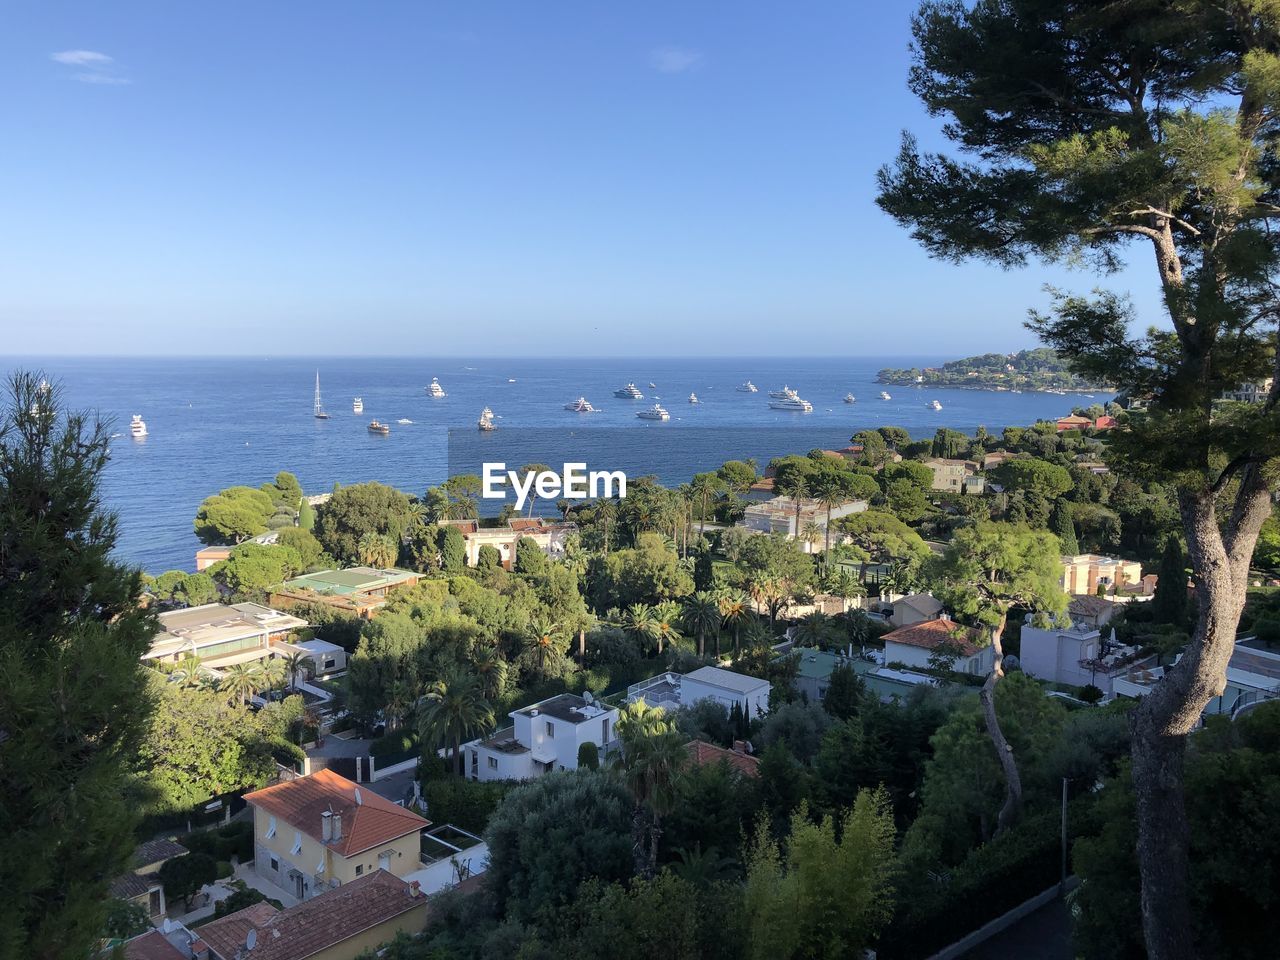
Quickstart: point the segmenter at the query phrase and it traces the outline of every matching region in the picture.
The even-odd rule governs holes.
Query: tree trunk
[[[992,645],[994,652],[993,667],[982,688],[980,694],[987,730],[994,747],[1006,781],[1006,798],[998,814],[995,835],[999,835],[1016,821],[1020,813],[1022,798],[1022,787],[1019,772],[1012,748],[1003,734],[996,712],[994,696],[997,683],[1004,675],[1003,667],[1002,634],[1007,622],[1007,612],[1004,612],[992,634]]]
[[[824,560],[829,555],[830,543],[831,505],[827,504],[826,517],[824,552]]]
[[[580,662],[585,663],[585,628],[580,627],[578,631],[578,653]]]
[[[646,828],[645,821],[645,813],[643,805],[638,801],[633,805],[632,827],[633,862],[637,876],[645,877],[648,869],[648,857],[645,847]]]
[[[657,874],[657,864],[659,841],[662,831],[659,817],[653,813],[649,833],[649,851],[647,861],[647,871],[645,875],[645,879],[651,879]]]
[[[1199,607],[1197,625],[1182,659],[1166,673],[1131,714],[1133,776],[1138,830],[1137,852],[1141,881],[1141,906],[1145,942],[1150,960],[1178,960],[1195,957],[1188,893],[1188,831],[1183,794],[1183,769],[1187,735],[1197,727],[1204,707],[1225,688],[1225,678],[1248,585],[1248,567],[1261,525],[1270,512],[1270,495],[1260,469],[1252,465],[1244,469],[1226,537],[1220,531],[1212,493],[1182,490],[1179,501]]]

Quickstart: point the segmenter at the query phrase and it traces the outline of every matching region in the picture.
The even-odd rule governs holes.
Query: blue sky
[[[1047,282],[1087,291],[1097,278],[1036,267],[1018,272],[934,263],[873,205],[875,169],[893,156],[904,126],[937,143],[936,127],[906,90],[909,3],[490,2],[65,2],[9,4],[0,36],[0,78],[9,94],[0,110],[0,173],[5,195],[0,243],[0,317],[7,353],[604,355],[961,354],[1034,345],[1020,324]],[[1144,320],[1159,320],[1147,250],[1133,249],[1137,269],[1109,281],[1133,294]]]

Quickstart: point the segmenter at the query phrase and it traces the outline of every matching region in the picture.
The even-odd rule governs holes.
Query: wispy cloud
[[[92,65],[101,66],[113,63],[113,58],[100,52],[76,49],[57,52],[51,54],[51,59],[59,63],[67,65],[84,66]]]
[[[66,66],[82,68],[77,72],[72,74],[72,79],[84,83],[98,85],[126,85],[131,82],[129,78],[123,76],[113,57],[97,51],[78,49],[54,52],[49,57],[55,62]]]
[[[670,46],[656,48],[650,52],[650,64],[652,68],[661,73],[672,74],[684,73],[698,68],[703,63],[703,56],[701,52],[693,49]]]

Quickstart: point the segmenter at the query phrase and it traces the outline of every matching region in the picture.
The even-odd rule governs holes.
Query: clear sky
[[[873,204],[875,169],[893,156],[904,126],[937,143],[936,127],[906,90],[910,3],[785,2],[355,2],[157,2],[26,0],[7,5],[0,37],[0,192],[0,323],[4,353],[597,355],[962,354],[1034,345],[1020,325],[1047,281],[1084,291],[1098,283],[1090,274],[934,263]],[[1133,293],[1144,319],[1159,319],[1148,251],[1134,248],[1135,269],[1109,282]]]

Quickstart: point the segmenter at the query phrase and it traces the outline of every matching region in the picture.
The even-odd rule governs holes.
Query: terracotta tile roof
[[[122,900],[131,900],[148,894],[152,887],[161,885],[155,875],[143,875],[133,872],[115,878],[110,882],[109,889],[112,896]]]
[[[341,815],[342,840],[326,844],[344,858],[428,827],[431,822],[326,768],[311,775],[273,785],[246,795],[245,801],[322,843],[322,815],[326,810]]]
[[[141,844],[135,849],[132,859],[133,867],[138,868],[164,862],[175,857],[182,856],[188,852],[187,848],[171,839],[161,838],[148,841]]]
[[[239,949],[244,946],[248,932],[252,929],[260,929],[269,923],[280,911],[269,903],[260,902],[198,927],[199,934],[212,951],[228,960],[232,960]]]
[[[1117,604],[1112,601],[1093,595],[1073,595],[1068,605],[1068,614],[1074,617],[1095,617],[1117,608]]]
[[[759,758],[724,748],[701,740],[695,739],[686,744],[686,748],[692,761],[698,766],[702,766],[726,761],[735,769],[747,776],[758,777]]]
[[[249,929],[256,930],[256,946],[243,954],[243,960],[306,960],[369,929],[426,904],[426,899],[415,887],[381,869],[290,908],[244,916],[264,904],[258,904],[201,927],[200,932],[215,954],[223,960],[234,960],[237,950],[243,948]]]
[[[897,629],[885,634],[882,638],[885,643],[894,642],[930,650],[937,648],[942,643],[949,640],[960,642],[965,656],[972,656],[980,649],[973,641],[976,636],[976,632],[951,620],[942,618],[919,623]]]
[[[124,943],[123,947],[126,960],[186,960],[185,955],[165,938],[159,931],[153,929]]]

